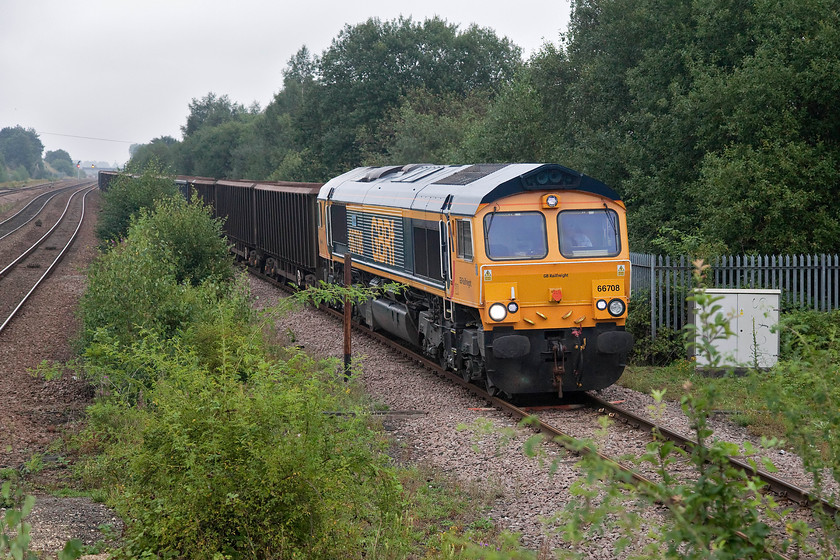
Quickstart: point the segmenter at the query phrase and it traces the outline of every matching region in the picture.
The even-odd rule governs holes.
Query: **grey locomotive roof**
[[[568,168],[554,164],[518,163],[514,164],[485,164],[450,166],[425,164],[385,167],[363,167],[352,170],[327,182],[320,190],[318,199],[346,203],[410,209],[414,210],[461,215],[474,215],[480,205],[520,192],[531,190],[547,191],[572,190],[590,192],[612,200],[621,200],[617,193],[603,183]]]

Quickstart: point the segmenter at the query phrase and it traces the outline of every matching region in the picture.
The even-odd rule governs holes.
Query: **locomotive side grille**
[[[403,226],[401,217],[357,211],[347,209],[347,227],[349,248],[352,253],[374,262],[401,269],[405,267]]]

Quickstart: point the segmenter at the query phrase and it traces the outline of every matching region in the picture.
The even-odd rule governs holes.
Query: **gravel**
[[[423,464],[450,474],[469,488],[478,488],[497,496],[487,516],[501,528],[521,533],[521,543],[529,549],[546,551],[567,546],[544,520],[561,511],[573,500],[569,487],[583,474],[576,466],[579,458],[546,445],[548,462],[556,461],[556,472],[549,474],[547,463],[524,457],[522,446],[532,432],[518,427],[507,415],[487,408],[486,403],[413,362],[398,356],[379,343],[357,334],[352,341],[354,359],[361,361],[361,380],[369,396],[393,410],[422,412],[426,414],[396,415],[387,424],[403,451],[400,459]],[[619,423],[612,426],[606,436],[598,436],[598,413],[587,410],[536,413],[574,437],[595,438],[601,451],[609,456],[640,455],[651,438],[642,431]],[[278,332],[294,333],[295,342],[313,356],[343,359],[342,327],[339,322],[308,307],[292,313],[278,320]],[[778,475],[806,488],[810,480],[797,456],[782,449],[772,449],[760,452],[770,457],[779,470]],[[599,394],[608,401],[622,401],[622,407],[639,415],[650,417],[654,398],[619,386],[612,386]],[[716,437],[729,441],[759,445],[760,441],[744,429],[729,422],[724,417],[710,421]],[[677,403],[668,402],[657,417],[659,424],[690,435],[689,422]],[[270,305],[284,294],[269,283],[253,278],[251,291],[261,305]],[[618,535],[603,535],[586,552],[586,558],[614,558],[613,546]],[[652,522],[662,519],[663,510],[645,512],[646,518]],[[478,425],[486,421],[492,424],[493,430],[480,429]]]
[[[78,300],[85,288],[87,266],[95,256],[96,237],[94,233],[95,219],[99,206],[99,193],[92,193],[88,198],[90,213],[83,224],[79,239],[15,318],[0,335],[0,463],[0,467],[20,468],[35,454],[41,454],[50,460],[50,445],[64,433],[74,431],[83,417],[85,407],[91,402],[92,393],[85,383],[68,375],[50,382],[28,373],[43,361],[64,362],[73,357],[71,344],[78,327],[75,312]],[[107,538],[99,529],[99,525],[110,525],[117,535],[122,531],[122,523],[109,509],[86,498],[58,498],[37,493],[35,509],[27,520],[32,526],[30,547],[37,552],[52,554],[61,549],[68,538],[79,538],[89,546]],[[44,470],[44,476],[61,476],[60,469]],[[1,219],[13,210],[8,204]]]
[[[524,456],[521,447],[532,434],[529,430],[517,428],[515,422],[504,413],[487,409],[487,403],[405,358],[397,357],[382,345],[362,336],[355,336],[352,343],[353,357],[362,361],[361,381],[371,398],[396,411],[416,410],[427,414],[395,415],[389,423],[393,436],[403,449],[403,460],[411,461],[440,470],[463,482],[465,488],[476,488],[497,498],[486,515],[500,527],[522,534],[521,543],[532,550],[561,548],[565,546],[556,534],[552,534],[540,520],[562,510],[570,499],[569,488],[581,475],[574,465],[579,459],[552,448],[548,450],[549,460],[558,459],[559,469],[551,476],[546,465]],[[302,309],[279,319],[278,332],[293,332],[297,343],[313,356],[343,359],[342,328],[338,322],[312,309]],[[253,279],[252,290],[259,301],[270,304],[282,295],[273,285]],[[612,558],[612,537],[605,537],[598,545],[599,552],[591,551],[590,558]],[[493,430],[480,429],[484,422],[491,423]],[[475,429],[458,429],[470,425]]]
[[[575,465],[579,458],[547,447],[548,459],[557,461],[557,471],[551,476],[545,464],[525,457],[520,449],[532,432],[516,427],[514,421],[463,390],[371,340],[356,335],[353,341],[353,356],[362,363],[361,381],[372,398],[393,410],[416,411],[420,414],[390,415],[384,423],[397,443],[398,459],[436,468],[463,482],[465,487],[495,498],[487,516],[500,527],[521,533],[523,546],[544,551],[567,546],[540,519],[562,510],[571,501],[570,486],[582,475]],[[92,396],[88,386],[68,376],[50,382],[34,377],[27,372],[44,360],[61,362],[72,357],[71,342],[78,325],[73,312],[85,285],[85,269],[95,254],[94,220],[87,220],[79,241],[23,311],[0,336],[0,460],[0,467],[20,467],[35,453],[49,453],[49,445],[64,432],[76,429]],[[33,549],[52,554],[69,538],[80,538],[89,546],[123,530],[121,522],[108,508],[84,498],[59,498],[40,494],[31,518]],[[343,358],[341,324],[311,309],[301,309],[278,320],[278,333],[294,332],[295,341],[313,356]],[[617,424],[599,443],[607,454],[630,452],[647,442],[637,431]],[[590,412],[553,413],[553,420],[573,436],[592,437],[597,427],[597,414]],[[809,480],[797,456],[777,449],[768,452],[782,475],[806,487]],[[643,415],[653,403],[650,397],[615,385],[601,393],[608,400],[623,400],[622,407]],[[712,421],[716,437],[738,442],[755,441],[746,431],[722,419]],[[266,282],[252,278],[252,290],[258,305],[273,304],[283,293]],[[660,422],[680,431],[688,431],[688,423],[677,405],[667,404]],[[614,535],[606,535],[585,552],[587,558],[613,558]],[[98,195],[91,195],[92,217],[98,209]],[[100,524],[111,526],[106,535],[99,528]],[[486,421],[493,430],[481,428]],[[9,206],[0,208],[8,216]],[[662,513],[653,511],[651,520]]]

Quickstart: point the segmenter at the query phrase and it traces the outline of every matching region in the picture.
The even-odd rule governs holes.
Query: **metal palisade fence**
[[[840,256],[822,255],[733,256],[719,257],[707,263],[712,266],[707,273],[710,288],[759,289],[781,289],[782,309],[813,309],[821,311],[828,311],[840,308]],[[686,300],[693,290],[693,263],[690,257],[671,257],[651,254],[631,253],[631,288],[634,298],[649,294],[651,311],[651,337],[655,338],[658,329],[665,327],[677,330],[692,320],[692,312]]]

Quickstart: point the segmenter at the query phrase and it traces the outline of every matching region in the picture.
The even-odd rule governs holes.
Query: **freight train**
[[[558,164],[509,164],[443,165],[422,164],[357,168],[322,184],[310,183],[230,181],[196,177],[175,178],[184,196],[196,195],[213,208],[214,215],[225,218],[225,230],[238,259],[272,277],[306,287],[322,282],[343,283],[345,256],[351,254],[353,284],[379,286],[397,281],[407,288],[363,303],[353,310],[358,320],[372,329],[392,334],[471,382],[482,384],[492,393],[511,396],[554,392],[559,393],[602,389],[618,381],[634,341],[625,329],[630,287],[630,266],[625,207],[616,192],[601,182]]]

